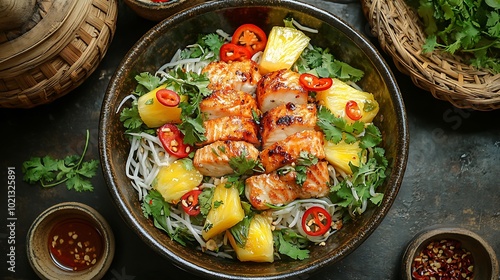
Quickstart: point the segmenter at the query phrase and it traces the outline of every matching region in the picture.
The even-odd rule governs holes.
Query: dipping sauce
[[[473,279],[474,261],[471,253],[462,247],[460,241],[449,239],[451,240],[444,240],[432,241],[425,247],[421,251],[414,259],[412,265],[412,279],[421,280],[444,280]]]
[[[102,254],[103,240],[99,231],[92,223],[80,218],[72,218],[61,221],[53,227],[49,235],[48,244],[51,257],[55,264],[65,271],[80,271],[92,267],[100,258]]]

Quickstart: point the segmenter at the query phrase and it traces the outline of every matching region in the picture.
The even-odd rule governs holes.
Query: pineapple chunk
[[[141,96],[138,100],[138,108],[139,114],[142,120],[148,127],[153,128],[159,127],[166,123],[180,123],[181,110],[178,106],[174,107],[170,107],[162,105],[156,98],[156,92],[161,89],[165,89],[166,85],[163,85]],[[186,100],[187,96],[181,95],[181,102]]]
[[[354,165],[359,167],[361,162],[366,162],[366,155],[362,153],[363,149],[359,147],[359,142],[348,144],[344,141],[340,141],[337,145],[329,141],[325,141],[324,149],[326,158],[328,162],[338,169],[344,172],[349,175],[351,175],[352,171],[349,165],[349,162]]]
[[[302,31],[293,28],[276,26],[272,28],[260,63],[259,70],[262,75],[275,71],[283,69],[290,69],[302,52],[308,45],[310,38],[306,36]]]
[[[163,197],[167,202],[176,204],[184,194],[198,187],[201,183],[203,179],[203,175],[196,169],[194,167],[191,159],[185,158],[176,161],[169,165],[161,168],[153,184],[153,186]]]
[[[355,122],[346,115],[345,108],[348,101],[352,100],[356,101],[361,111],[362,118],[358,120],[367,123],[372,122],[379,110],[379,103],[374,99],[373,94],[359,90],[338,79],[333,79],[332,87],[327,90],[318,92],[315,99],[322,105],[328,108],[335,116],[344,118],[349,123]]]
[[[235,225],[243,219],[245,215],[243,208],[242,208],[238,190],[233,186],[227,188],[225,183],[221,183],[215,188],[212,199],[212,205],[205,222],[202,233],[203,238],[207,240],[221,233]]]
[[[231,233],[227,231],[228,238],[232,247],[235,251],[238,259],[241,261],[266,262],[274,262],[274,257],[273,236],[270,222],[262,215],[257,214],[252,219],[250,223],[247,241],[244,247],[239,247]]]

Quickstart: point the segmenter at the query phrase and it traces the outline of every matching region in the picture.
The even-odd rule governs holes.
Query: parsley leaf
[[[89,179],[95,176],[98,166],[98,160],[82,161],[85,155],[88,147],[90,135],[87,129],[85,148],[80,156],[74,155],[68,156],[61,160],[54,159],[47,155],[42,158],[38,157],[33,157],[22,163],[23,180],[31,184],[40,183],[42,187],[49,188],[64,183],[66,184],[68,190],[74,190],[79,192],[84,191],[93,191],[93,187]]]

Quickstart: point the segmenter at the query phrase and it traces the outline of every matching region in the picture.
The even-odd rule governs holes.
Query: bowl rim
[[[336,24],[336,28],[341,32],[348,35],[351,40],[365,53],[373,63],[379,65],[377,69],[391,96],[397,116],[397,129],[402,136],[396,140],[395,144],[399,157],[394,158],[392,173],[386,184],[391,187],[386,189],[383,201],[373,214],[371,219],[366,224],[366,230],[360,232],[359,236],[353,237],[348,241],[357,246],[345,246],[336,257],[325,258],[308,267],[304,267],[297,271],[297,269],[284,274],[261,277],[258,279],[281,279],[311,273],[329,264],[333,261],[338,261],[346,256],[367,239],[367,238],[382,221],[392,205],[396,197],[402,182],[408,156],[409,144],[409,134],[405,108],[402,96],[396,81],[395,77],[383,57],[375,47],[367,38],[336,15],[306,3],[290,0],[283,0],[271,3],[265,0],[250,0],[232,1],[216,0],[199,4],[190,9],[178,13],[157,24],[143,35],[126,54],[111,78],[103,100],[99,128],[99,149],[104,177],[111,195],[120,213],[129,226],[135,231],[143,241],[161,255],[165,256],[172,263],[182,269],[206,277],[232,279],[241,279],[241,275],[221,273],[211,270],[199,267],[175,255],[160,243],[158,239],[149,236],[146,230],[127,213],[127,205],[122,194],[113,181],[112,167],[110,163],[112,156],[110,152],[105,149],[107,144],[110,140],[105,132],[106,124],[115,112],[111,110],[114,94],[119,86],[119,82],[125,78],[124,67],[136,59],[139,55],[138,51],[145,48],[151,42],[160,36],[165,26],[180,24],[186,18],[218,10],[237,8],[242,6],[251,7],[264,7],[269,6],[281,8],[290,8],[315,17],[320,20]]]
[[[85,204],[78,202],[63,202],[51,206],[37,216],[29,228],[26,239],[26,251],[30,265],[37,275],[42,279],[59,279],[63,276],[70,277],[74,277],[81,280],[92,279],[103,277],[113,261],[115,250],[115,239],[112,229],[104,217],[95,209]],[[41,235],[39,231],[46,227],[51,227],[50,222],[63,220],[65,219],[62,215],[66,212],[73,213],[73,215],[84,216],[85,219],[95,225],[102,236],[103,242],[103,252],[101,257],[97,263],[91,268],[77,272],[68,272],[64,275],[62,274],[52,278],[52,274],[48,273],[41,262],[42,260],[37,252],[37,247],[33,242],[38,239],[48,237],[45,235]]]
[[[497,280],[499,276],[499,264],[494,250],[488,242],[475,232],[468,229],[463,228],[451,225],[435,225],[427,228],[416,234],[410,241],[404,251],[401,264],[401,273],[402,279],[408,280],[412,279],[411,275],[412,263],[414,257],[425,243],[429,242],[435,239],[439,239],[440,236],[447,235],[451,239],[460,239],[463,237],[471,239],[481,246],[487,254],[490,261],[491,269],[491,278],[488,280]]]

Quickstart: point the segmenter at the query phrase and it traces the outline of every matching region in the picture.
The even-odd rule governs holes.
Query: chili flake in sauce
[[[460,242],[456,240],[450,239],[451,240],[432,241],[425,247],[421,251],[414,259],[412,265],[412,279],[418,280],[447,279],[451,280],[466,279],[473,279],[474,260],[471,253],[462,247]]]
[[[78,271],[84,270],[91,267],[98,262],[102,254],[103,242],[102,237],[98,229],[91,223],[83,219],[77,218],[71,218],[63,221],[55,225],[51,230],[49,237],[48,244],[51,257],[54,262],[58,266],[63,270]]]

